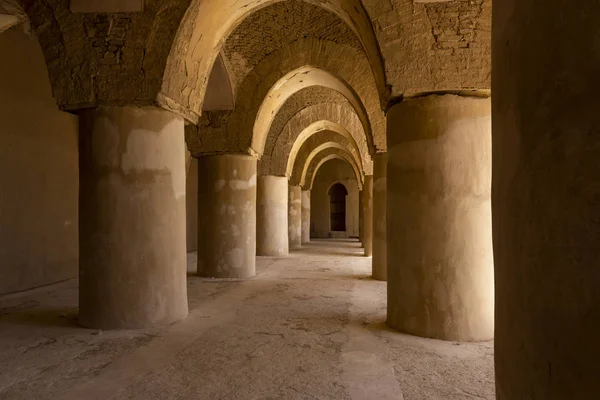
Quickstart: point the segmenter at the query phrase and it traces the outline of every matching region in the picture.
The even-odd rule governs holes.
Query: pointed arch
[[[290,180],[290,184],[298,184],[303,187],[308,188],[312,187],[314,175],[320,166],[327,160],[335,158],[339,158],[347,161],[352,167],[355,173],[359,187],[362,187],[362,172],[353,156],[344,145],[336,142],[326,142],[313,149],[303,162],[297,162]]]
[[[335,122],[327,121],[318,121],[309,126],[302,131],[293,145],[288,157],[286,172],[286,176],[291,176],[292,174],[297,155],[302,147],[310,137],[320,132],[324,132],[328,131],[341,136],[347,140],[358,156],[360,155],[360,151],[352,135],[343,127]],[[363,170],[363,164],[359,156],[356,160],[360,170]]]
[[[283,0],[192,0],[182,20],[172,45],[165,67],[161,90],[158,97],[159,102],[170,104],[178,108],[187,108],[200,116],[205,95],[208,77],[212,66],[226,39],[243,20],[256,11]],[[387,101],[387,92],[383,63],[371,22],[360,0],[302,0],[308,3],[318,6],[336,15],[355,33],[362,45],[370,66],[369,71],[378,86],[380,109]]]
[[[362,190],[363,183],[354,166],[351,158],[346,157],[343,153],[339,152],[335,152],[327,151],[333,154],[322,154],[320,158],[316,162],[313,167],[310,167],[305,186],[308,190],[312,190],[313,184],[318,172],[323,165],[327,162],[336,159],[343,161],[349,164],[352,168],[354,172],[356,177],[359,190]]]
[[[316,104],[305,108],[292,117],[280,131],[275,139],[270,137],[262,159],[261,173],[282,176],[289,173],[288,164],[293,147],[297,145],[299,136],[309,127],[322,121],[333,121],[343,129],[350,134],[359,151],[361,163],[365,174],[372,174],[372,160],[369,154],[368,147],[364,131],[359,118],[349,104],[341,104]],[[273,130],[269,135],[274,135]],[[339,129],[329,129],[335,131]]]

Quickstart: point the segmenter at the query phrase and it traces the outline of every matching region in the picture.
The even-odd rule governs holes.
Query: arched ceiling
[[[299,39],[310,38],[325,40],[352,47],[356,50],[363,52],[361,42],[349,26],[334,14],[320,7],[303,1],[292,0],[275,3],[263,8],[248,16],[228,37],[223,48],[223,53],[227,60],[233,85],[235,91],[248,73],[252,71],[264,57],[282,48]]]
[[[353,168],[357,181],[359,190],[362,190],[363,184],[363,180],[357,166],[351,156],[343,149],[333,147],[329,147],[318,152],[315,155],[307,166],[306,170],[302,177],[300,184],[305,190],[311,190],[313,185],[315,176],[319,170],[326,162],[334,159],[338,159],[346,162]]]
[[[290,72],[284,76],[276,83],[265,97],[262,103],[255,121],[253,132],[252,147],[259,154],[263,153],[268,134],[274,117],[279,111],[283,105],[294,93],[307,87],[316,86],[325,87],[336,91],[344,96],[351,105],[361,120],[364,130],[370,134],[370,128],[368,117],[361,101],[357,94],[347,84],[331,73],[315,67],[306,66]]]
[[[218,122],[214,124],[202,124],[199,130],[200,140],[204,146],[201,153],[208,154],[237,153],[262,155],[272,122],[285,102],[297,92],[309,87],[318,86],[327,87],[340,93],[351,103],[362,123],[367,141],[369,155],[384,152],[386,148],[385,129],[385,117],[379,106],[377,90],[366,59],[352,48],[331,42],[312,39],[303,39],[294,42],[263,59],[257,67],[247,76],[238,92],[234,109],[230,115],[207,116],[206,120]],[[352,57],[352,62],[347,62],[348,57]]]
[[[338,143],[345,147],[353,156],[360,171],[364,171],[361,159],[360,151],[353,137],[345,128],[338,124],[330,121],[319,121],[310,125],[302,131],[293,145],[288,158],[286,172],[286,176],[292,176],[294,166],[298,167],[300,165],[305,162],[306,158],[311,151],[323,143]],[[299,165],[295,165],[298,159]],[[304,154],[300,151],[303,150]]]
[[[343,128],[351,137],[353,141],[359,149],[361,161],[365,174],[372,174],[373,162],[369,154],[366,136],[361,123],[353,109],[348,105],[337,103],[326,103],[324,104],[316,104],[303,109],[291,118],[274,140],[269,141],[264,153],[261,165],[261,174],[282,176],[287,173],[289,160],[294,147],[303,142],[301,136],[305,137],[305,132],[315,133],[325,124],[330,125],[337,125],[338,129],[329,129],[338,131]]]
[[[190,113],[200,114],[206,88],[206,81],[215,58],[223,45],[237,27],[243,24],[245,20],[266,7],[283,7],[278,10],[286,10],[290,5],[278,6],[279,0],[192,0],[182,21],[172,46],[170,55],[167,60],[162,88],[157,100],[162,104],[176,108],[190,109]],[[360,0],[304,0],[303,2],[320,7],[323,13],[331,13],[340,20],[355,34],[370,65],[369,71],[377,86],[380,107],[384,107],[387,97],[387,90],[381,57],[370,20]],[[343,36],[343,28],[337,23],[333,23],[333,31],[328,31],[326,27],[327,19],[322,20],[320,15],[316,21],[323,26],[318,34],[337,39]],[[309,17],[318,15],[301,5],[291,5],[294,10],[302,10],[299,16]],[[305,40],[313,37],[301,36],[304,29],[299,29],[299,33],[291,35],[296,38]],[[260,52],[246,59],[255,63],[260,56]],[[277,15],[280,25],[286,23],[285,16]],[[257,16],[250,23],[269,17]],[[305,24],[311,25],[311,20],[306,20]],[[274,52],[275,40],[270,51]],[[288,0],[284,3],[296,2],[296,0]],[[262,43],[253,43],[260,48]]]
[[[281,132],[291,119],[301,111],[306,108],[320,104],[339,104],[345,107],[352,107],[347,99],[340,93],[329,88],[318,86],[312,86],[298,91],[291,96],[280,109],[273,119],[270,130],[268,134],[263,155],[271,153],[273,146]]]
[[[390,96],[407,96],[436,91],[489,90],[491,78],[491,0],[418,1],[409,0],[145,0],[143,11],[127,13],[111,11],[82,13],[72,12],[69,0],[1,0],[0,4],[21,4],[43,49],[55,98],[61,109],[74,110],[97,106],[120,106],[124,105],[161,106],[183,116],[195,124],[201,114],[211,69],[229,37],[232,41],[227,49],[236,70],[236,77],[247,75],[243,81],[236,81],[236,91],[248,80],[258,87],[266,71],[257,71],[264,60],[276,54],[287,62],[270,62],[269,68],[280,69],[281,76],[290,70],[292,58],[303,59],[305,66],[314,52],[340,62],[346,74],[360,76],[365,83],[348,82],[360,96],[370,115],[375,108],[384,109]],[[239,28],[263,25],[267,28],[252,35],[231,35]],[[385,130],[381,120],[370,119],[372,131]],[[14,13],[1,11],[7,27],[14,22]],[[386,151],[375,134],[375,152]],[[294,43],[313,41],[312,50]],[[246,38],[261,41],[253,46],[244,45]],[[278,22],[271,24],[270,15]]]
[[[313,187],[319,175],[319,173],[323,168],[330,167],[336,164],[349,168],[354,175],[357,180],[357,186],[358,190],[362,190],[363,186],[356,176],[356,173],[351,163],[347,159],[342,156],[338,154],[328,154],[320,159],[318,163],[314,167],[314,168],[310,182],[307,182],[307,190],[312,190]],[[333,182],[330,187],[336,185]]]
[[[320,140],[316,135],[309,140],[305,142],[296,158],[290,179],[290,184],[295,185],[299,185],[304,187],[311,182],[312,174],[317,163],[325,156],[332,154],[336,154],[345,158],[354,167],[360,186],[362,182],[363,173],[357,160],[357,155],[353,148],[351,143],[345,138],[337,138],[332,141],[330,132],[325,131],[318,134],[324,140]]]

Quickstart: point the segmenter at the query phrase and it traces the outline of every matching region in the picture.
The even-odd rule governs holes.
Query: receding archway
[[[281,0],[238,1],[226,0],[193,0],[189,6],[174,39],[164,72],[161,92],[159,98],[170,99],[178,104],[184,104],[197,112],[201,109],[206,87],[206,78],[214,61],[226,38],[249,16],[263,8],[281,1]],[[382,60],[370,19],[359,0],[304,0],[305,2],[322,7],[324,11],[333,13],[352,30],[362,45],[381,99],[385,98],[385,74]]]
[[[349,193],[343,184],[338,182],[333,185],[329,190],[328,194],[330,198],[330,230],[334,232],[346,232],[346,197]]]
[[[330,72],[323,69],[307,65],[291,71],[277,81],[268,92],[260,106],[254,122],[251,146],[258,154],[262,154],[264,150],[267,139],[274,117],[279,110],[292,95],[300,90],[313,86],[322,86],[337,91],[345,97],[354,109],[359,118],[368,137],[373,136],[370,127],[368,114],[361,100],[352,87],[346,82]]]

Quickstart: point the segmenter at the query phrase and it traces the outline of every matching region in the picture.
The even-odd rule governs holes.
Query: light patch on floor
[[[285,258],[257,258],[257,277],[247,280],[214,280],[195,277],[196,254],[188,255],[188,290],[190,314],[186,320],[164,327],[147,330],[102,332],[76,326],[77,282],[71,281],[32,291],[0,298],[0,399],[278,399],[394,399],[419,400],[494,399],[493,360],[493,343],[460,344],[417,338],[397,333],[385,327],[386,283],[369,279],[371,258],[362,257],[358,242],[350,240],[315,241]]]

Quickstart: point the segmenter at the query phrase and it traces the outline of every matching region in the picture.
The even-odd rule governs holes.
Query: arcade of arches
[[[575,6],[564,0],[397,0],[0,0],[0,346],[0,399],[326,398],[355,399],[599,399],[600,275],[597,271],[600,202],[599,5],[591,0]]]

